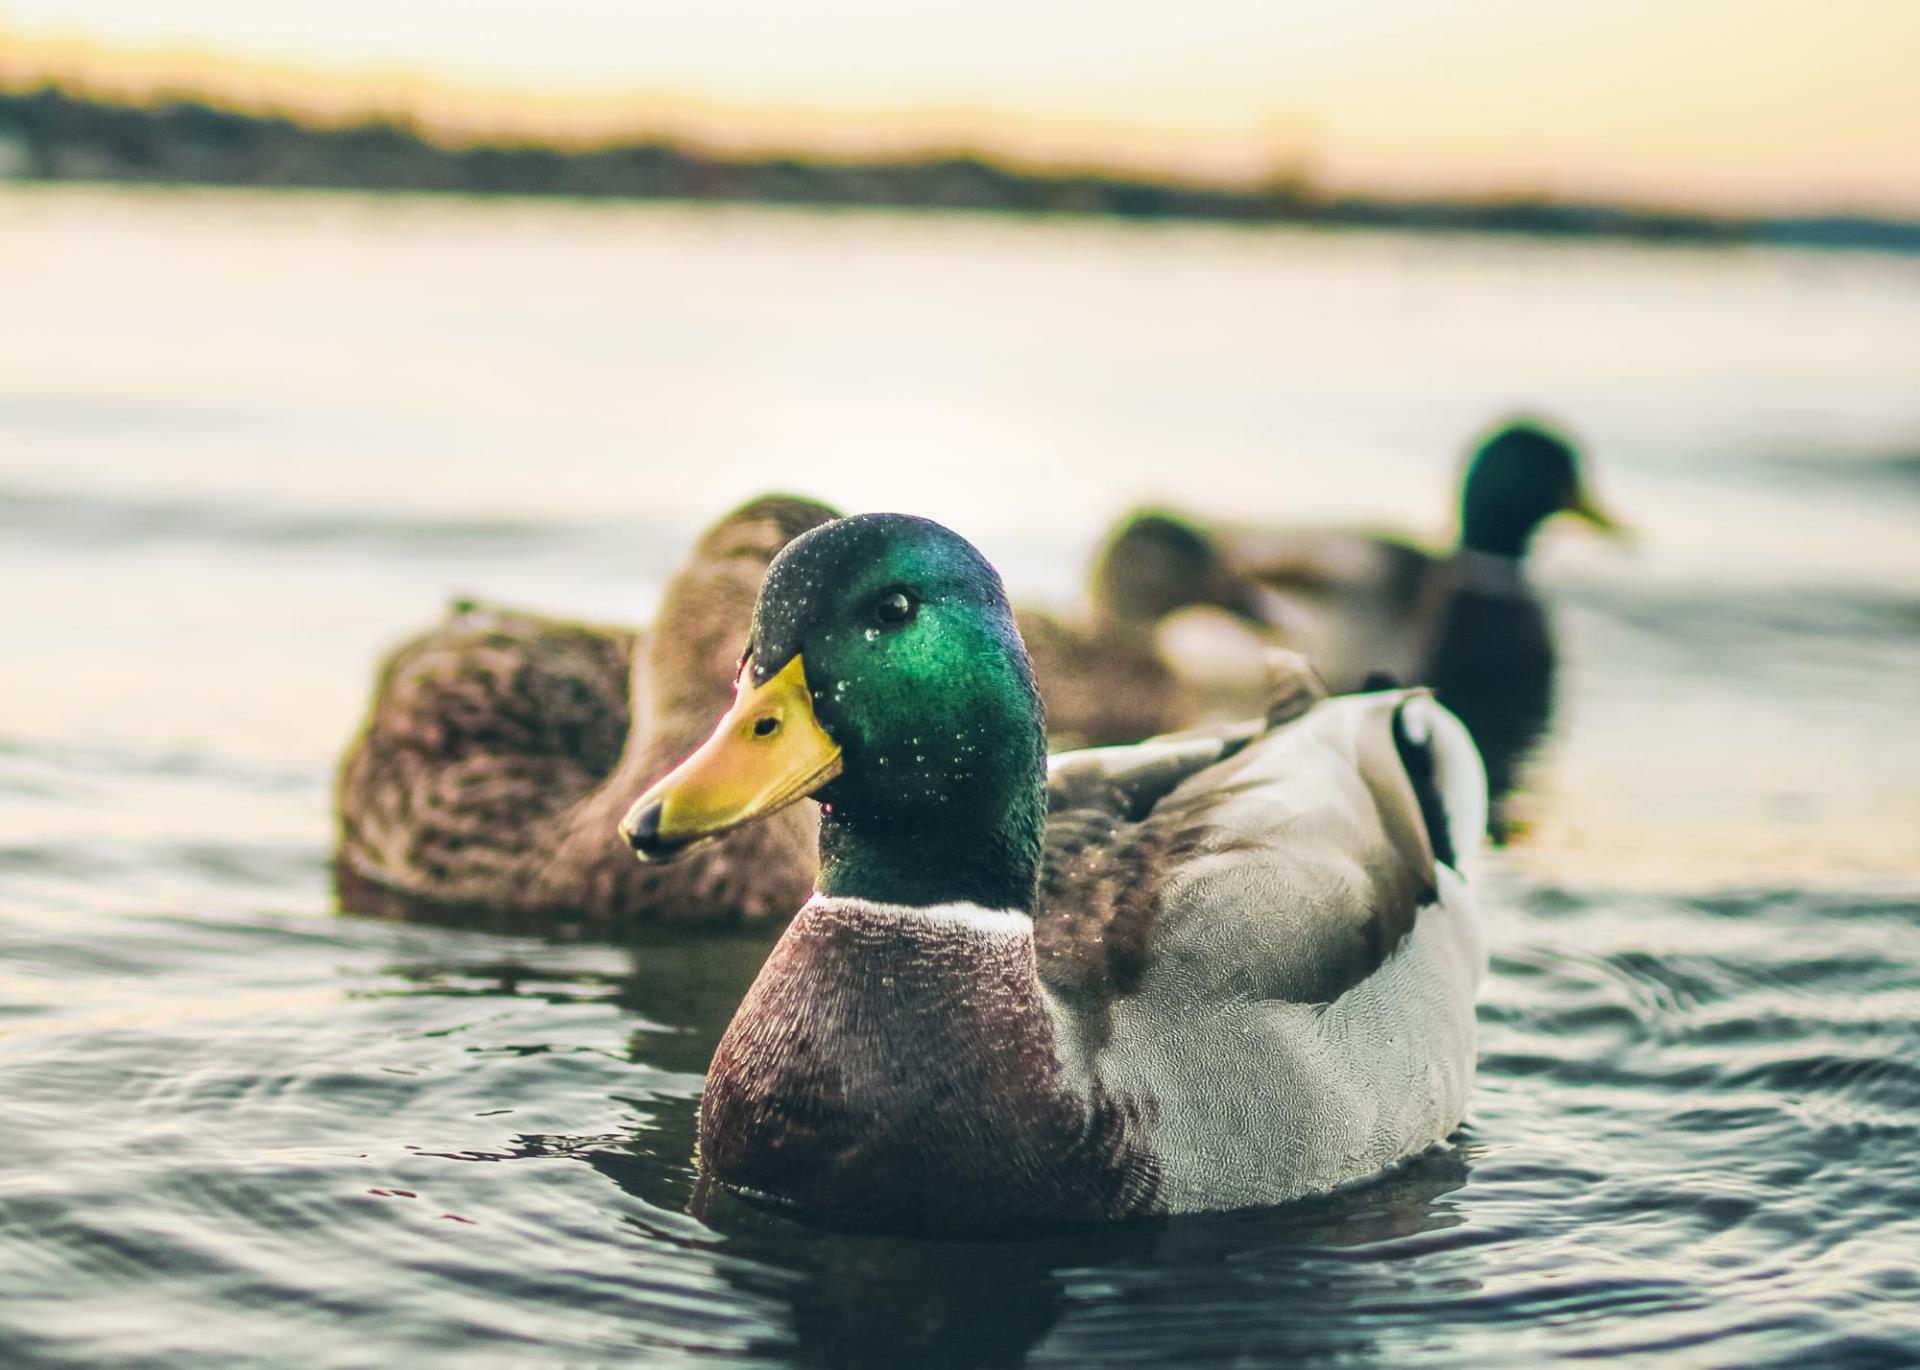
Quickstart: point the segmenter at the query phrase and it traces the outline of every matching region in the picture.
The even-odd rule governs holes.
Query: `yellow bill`
[[[1599,532],[1625,540],[1631,540],[1632,530],[1619,521],[1597,501],[1586,487],[1580,486],[1564,507],[1565,511],[1585,521]]]
[[[814,714],[801,657],[797,656],[761,686],[751,687],[743,675],[734,702],[705,743],[634,802],[618,829],[642,861],[663,861],[752,820],[767,816],[810,794],[841,774],[842,751],[820,726]]]

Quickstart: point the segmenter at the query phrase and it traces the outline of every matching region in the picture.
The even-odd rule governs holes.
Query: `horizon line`
[[[376,122],[394,124],[443,147],[514,146],[583,151],[644,143],[668,145],[720,159],[787,157],[817,163],[872,163],[964,157],[1035,176],[1100,175],[1240,194],[1289,185],[1321,196],[1401,203],[1517,203],[1595,207],[1732,220],[1863,219],[1902,224],[1920,223],[1920,212],[1880,196],[1824,191],[1740,195],[1687,193],[1650,172],[1639,186],[1565,185],[1566,175],[1489,166],[1479,173],[1441,167],[1426,176],[1332,174],[1319,136],[1297,128],[1256,151],[1229,138],[1195,138],[1191,129],[1136,127],[1104,117],[1042,117],[972,101],[859,107],[805,102],[726,100],[684,86],[597,87],[575,91],[444,76],[414,65],[341,66],[249,56],[202,41],[126,45],[79,32],[35,34],[12,27],[0,15],[0,90],[52,86],[103,103],[150,105],[176,100],[328,128]]]

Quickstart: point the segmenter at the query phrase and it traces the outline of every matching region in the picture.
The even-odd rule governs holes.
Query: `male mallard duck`
[[[1265,1206],[1357,1180],[1445,1139],[1461,1121],[1474,1069],[1474,992],[1486,961],[1474,903],[1458,871],[1484,825],[1485,782],[1466,731],[1422,691],[1397,691],[1319,702],[1297,691],[1294,717],[1223,733],[1056,756],[1049,768],[1035,680],[997,574],[968,541],[928,520],[883,513],[839,520],[795,540],[774,562],[761,589],[734,701],[707,742],[637,799],[620,829],[645,862],[690,851],[812,794],[821,801],[819,882],[761,971],[715,1053],[700,1110],[699,1155],[708,1181],[840,1220],[955,1229]]]
[[[695,747],[726,700],[761,578],[772,557],[795,536],[834,517],[833,511],[812,501],[770,496],[740,507],[706,532],[668,587],[651,636],[482,607],[458,606],[448,622],[399,648],[384,665],[365,727],[343,760],[335,792],[340,831],[334,865],[343,903],[360,910],[427,914],[438,908],[542,919],[560,915],[606,924],[646,921],[727,921],[787,916],[812,885],[815,869],[811,824],[798,810],[759,830],[739,833],[682,868],[640,867],[610,836],[631,796]]]
[[[1492,792],[1502,796],[1514,786],[1519,766],[1544,733],[1551,717],[1556,656],[1550,617],[1524,572],[1526,558],[1537,528],[1555,514],[1571,513],[1608,532],[1619,528],[1596,503],[1582,478],[1580,458],[1567,438],[1529,421],[1502,426],[1480,445],[1469,462],[1462,487],[1459,544],[1451,554],[1437,557],[1400,538],[1334,530],[1280,530],[1225,535],[1250,573],[1282,593],[1298,610],[1285,639],[1309,658],[1335,691],[1356,689],[1374,675],[1431,686],[1439,700],[1466,724],[1486,760]]]
[[[1271,625],[1265,613],[1276,597],[1254,580],[1235,573],[1214,539],[1189,521],[1160,511],[1143,511],[1130,516],[1105,542],[1090,576],[1092,614],[1079,624],[1035,611],[1020,611],[1016,619],[1040,684],[1049,736],[1056,746],[1089,746],[1134,742],[1201,722],[1202,709],[1193,689],[1164,657],[1154,637],[1158,626],[1171,615],[1193,606],[1219,608],[1262,630]]]

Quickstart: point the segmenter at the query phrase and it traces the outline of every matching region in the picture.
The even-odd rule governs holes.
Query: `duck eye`
[[[915,600],[905,592],[895,590],[882,595],[875,604],[875,616],[881,624],[896,625],[906,622],[912,617],[917,606]]]
[[[779,720],[772,716],[764,716],[755,721],[753,729],[754,736],[761,738],[772,736],[779,729]]]

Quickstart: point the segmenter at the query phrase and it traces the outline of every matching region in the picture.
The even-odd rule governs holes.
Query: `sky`
[[[725,146],[855,153],[969,145],[1032,163],[1104,163],[1239,181],[1299,168],[1329,187],[1403,193],[1532,193],[1740,211],[1856,211],[1920,215],[1920,0],[1198,0],[1152,5],[1034,0],[382,0],[0,0],[0,76],[51,68],[127,89],[180,83],[328,112],[397,105],[454,131],[598,134],[648,127]]]

